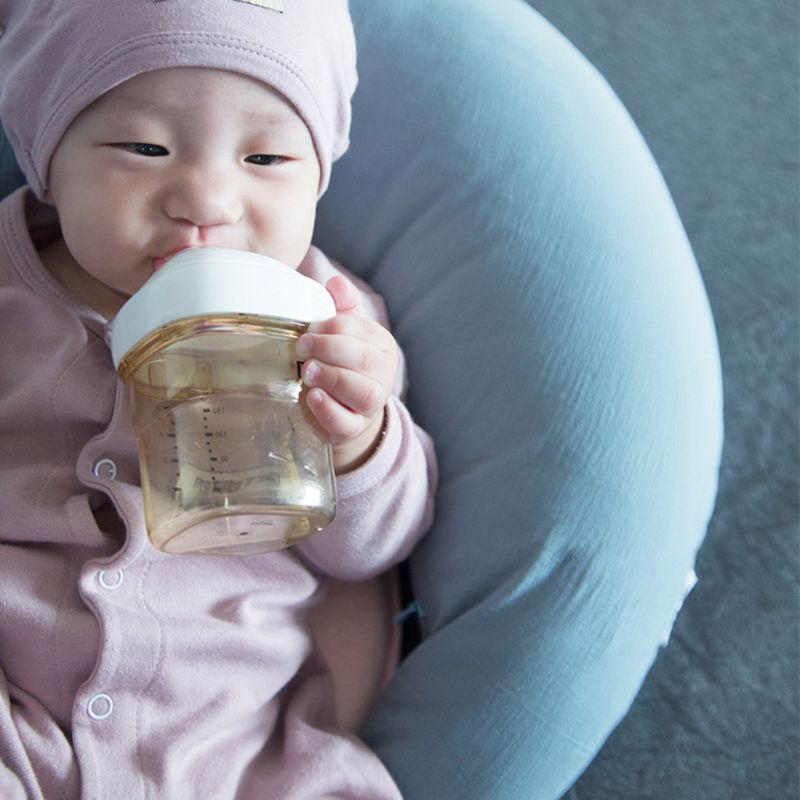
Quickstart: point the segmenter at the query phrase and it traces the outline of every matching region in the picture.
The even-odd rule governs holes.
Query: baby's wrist
[[[383,413],[377,416],[370,425],[359,435],[348,441],[332,445],[333,455],[333,464],[336,475],[341,475],[354,470],[363,465],[374,453],[385,434],[386,420],[387,416],[385,407]]]

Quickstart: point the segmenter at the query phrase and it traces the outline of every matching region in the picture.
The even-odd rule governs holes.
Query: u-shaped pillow
[[[359,51],[360,82],[355,99],[351,150],[337,165],[318,217],[317,241],[328,253],[367,279],[384,295],[409,366],[411,411],[437,442],[441,478],[435,527],[410,560],[414,587],[424,611],[425,640],[402,665],[369,722],[366,734],[410,798],[556,798],[568,788],[630,706],[679,605],[713,506],[722,439],[721,384],[716,338],[706,297],[688,241],[659,171],[634,124],[604,80],[562,36],[521,0],[351,0]]]

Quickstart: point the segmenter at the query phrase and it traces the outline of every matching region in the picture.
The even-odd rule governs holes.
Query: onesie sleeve
[[[15,775],[0,761],[0,800],[26,800],[25,790]]]
[[[8,685],[2,670],[0,670],[0,800],[26,800],[28,794],[21,778],[11,767],[19,767],[21,772],[27,772],[27,777],[31,783],[35,783],[35,778],[32,771],[32,758],[25,750],[19,733],[16,728]],[[37,733],[41,735],[41,729]]]
[[[317,569],[340,580],[363,580],[374,576],[405,559],[431,525],[433,516],[433,500],[436,484],[436,468],[432,439],[414,423],[407,409],[396,396],[392,396],[387,405],[384,436],[370,459],[358,468],[337,478],[337,509],[335,519],[327,528],[298,545],[303,556]]]
[[[402,400],[406,390],[405,363],[400,352],[398,375],[393,392],[386,407],[383,435],[371,457],[357,469],[337,477],[337,507],[335,519],[327,528],[296,546],[296,550],[315,569],[339,580],[354,581],[367,579],[383,572],[406,558],[433,523],[433,502],[437,481],[437,470],[433,443],[429,435],[415,424]],[[312,249],[300,270],[324,284],[332,275],[345,274],[360,291],[363,312],[388,328],[388,317],[381,297],[363,282]]]

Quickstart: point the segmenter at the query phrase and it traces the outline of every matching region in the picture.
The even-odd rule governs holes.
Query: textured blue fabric
[[[320,207],[316,242],[383,292],[409,364],[412,412],[437,440],[441,481],[435,527],[411,559],[415,591],[425,610],[425,640],[403,664],[369,721],[365,736],[387,764],[408,800],[554,800],[568,789],[630,706],[669,626],[713,508],[722,438],[721,383],[715,333],[694,258],[663,181],[632,121],[601,77],[553,28],[520,0],[350,0],[359,48],[360,85],[355,98],[351,151],[334,168],[332,184]],[[1,147],[3,191],[20,181],[9,152]]]
[[[435,528],[412,558],[413,586],[425,611],[425,642],[404,662],[368,724],[366,734],[410,800],[555,798],[568,789],[630,706],[670,623],[713,508],[722,438],[721,382],[715,333],[704,289],[688,242],[660,173],[633,123],[603,79],[552,27],[520,0],[402,0],[351,0],[359,48],[360,87],[356,92],[351,150],[337,166],[318,218],[318,244],[371,281],[387,298],[395,330],[409,360],[412,412],[437,440],[441,477]]]

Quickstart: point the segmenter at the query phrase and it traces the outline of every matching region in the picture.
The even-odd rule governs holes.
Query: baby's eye
[[[131,142],[132,143],[120,143],[115,146],[129,151],[133,153],[147,157],[159,157],[168,155],[168,151],[163,147],[155,144]]]
[[[244,158],[245,162],[263,166],[270,166],[279,163],[283,160],[282,156],[270,154],[255,154]]]

